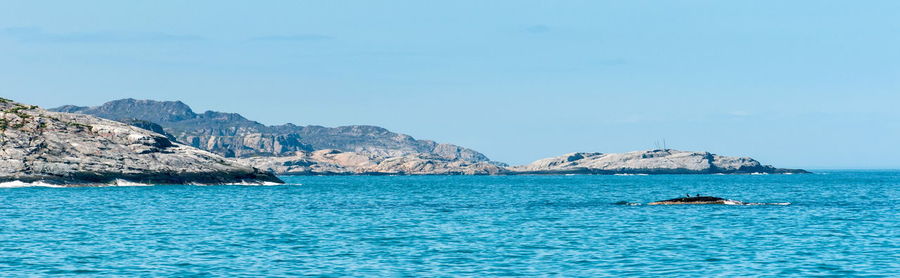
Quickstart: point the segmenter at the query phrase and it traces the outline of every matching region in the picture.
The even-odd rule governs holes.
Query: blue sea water
[[[900,171],[820,171],[811,175],[564,176],[284,177],[291,184],[278,186],[179,186],[72,188],[0,188],[0,276],[301,276],[686,276],[900,276]],[[713,205],[670,206],[618,205],[621,201],[640,203],[677,197],[686,193],[699,193],[749,202],[788,202],[792,205],[733,206]]]

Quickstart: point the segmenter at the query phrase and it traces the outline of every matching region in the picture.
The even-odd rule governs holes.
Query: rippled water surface
[[[56,275],[114,276],[285,276],[308,275],[341,276],[492,276],[537,275],[588,276],[715,276],[734,275],[806,276],[813,275],[861,276],[896,276],[900,271],[900,171],[822,171],[813,175],[721,176],[549,176],[479,177],[285,177],[293,185],[273,186],[173,186],[88,188],[0,188],[0,272],[2,276]],[[641,203],[677,197],[686,193],[700,193],[748,202],[791,202],[789,206],[631,206],[614,204],[621,201]]]

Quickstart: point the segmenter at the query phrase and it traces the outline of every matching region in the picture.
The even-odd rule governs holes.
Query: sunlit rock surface
[[[313,125],[301,126],[290,124],[268,126],[245,118],[239,114],[210,111],[202,113],[196,113],[187,105],[179,101],[164,101],[124,99],[107,102],[97,107],[66,106],[50,109],[54,111],[87,114],[122,122],[143,121],[157,124],[178,141],[188,145],[203,149],[228,157],[290,156],[299,151],[310,152],[318,150],[334,149],[344,152],[352,152],[383,157],[398,157],[410,155],[425,155],[446,160],[459,160],[472,163],[490,161],[485,155],[470,149],[450,144],[443,144],[428,140],[418,140],[409,135],[397,133],[376,126],[358,125],[335,127],[326,127]]]
[[[375,175],[436,175],[440,174],[453,175],[493,175],[505,173],[506,169],[500,166],[486,162],[469,162],[462,160],[417,154],[401,156],[383,156],[342,151],[330,149],[311,152],[298,152],[290,156],[241,158],[237,160],[243,163],[284,175],[356,175],[360,174]]]
[[[34,106],[17,103],[6,99],[0,99],[0,182],[10,181],[37,182],[68,185],[104,185],[124,181],[157,184],[213,184],[236,183],[280,183],[280,179],[269,173],[231,161],[212,153],[173,142],[161,134],[118,122],[80,114],[50,112]]]
[[[754,159],[746,157],[734,157],[722,156],[705,152],[696,152],[666,149],[662,150],[655,150],[608,154],[600,153],[572,153],[557,157],[541,159],[530,164],[508,168],[511,172],[521,174],[666,174],[743,174],[762,173],[769,174],[808,173],[804,170],[792,169],[781,169],[762,164]]]

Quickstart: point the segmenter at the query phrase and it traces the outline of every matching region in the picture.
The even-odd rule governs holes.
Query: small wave
[[[649,174],[632,174],[625,173],[621,174],[614,174],[614,176],[649,176]]]
[[[253,186],[273,186],[282,185],[281,183],[269,182],[252,182],[242,181],[244,182],[236,183],[231,183],[228,185],[234,185]]]
[[[113,186],[153,186],[153,184],[149,184],[143,183],[134,182],[122,179],[116,179],[110,184]]]
[[[24,182],[16,180],[14,181],[4,182],[0,183],[0,188],[12,188],[35,187],[43,187],[60,188],[65,186],[51,184],[39,181],[35,182]]]
[[[722,203],[718,203],[722,205],[741,206],[759,206],[764,205],[781,206],[785,206],[793,204],[788,202],[774,203],[747,203],[739,201],[733,200],[727,200]],[[619,201],[619,202],[612,203],[616,205],[639,206],[643,205],[645,204],[623,201]],[[709,205],[715,205],[714,203]]]
[[[0,182],[0,188],[19,188],[36,187],[59,188],[64,188],[69,186],[48,183],[40,181],[32,182],[26,182],[15,180],[16,181]],[[99,186],[132,187],[137,187],[154,186],[157,184],[151,184],[135,182],[123,179],[117,179],[107,184],[85,184],[89,186]],[[243,181],[245,182],[222,184],[210,184],[190,183],[189,185],[202,186],[225,185],[257,186],[267,186],[290,185],[303,185],[299,183],[285,184],[270,182],[251,182]]]
[[[739,201],[733,200],[727,200],[723,203],[726,205],[750,206],[769,205],[777,205],[784,206],[792,204],[788,202],[774,203],[747,203]]]
[[[189,183],[189,185],[200,186],[205,186],[226,185],[250,186],[273,186],[284,185],[286,184],[264,181],[266,182],[255,182],[243,181],[241,182],[227,183],[219,184],[215,184],[193,183]],[[298,184],[290,184],[293,185],[300,185]]]

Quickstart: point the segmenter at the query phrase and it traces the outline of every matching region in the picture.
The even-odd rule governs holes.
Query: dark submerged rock
[[[694,197],[685,197],[672,199],[653,202],[648,205],[657,205],[680,204],[725,204],[728,200],[723,198],[708,196],[698,196]]]

